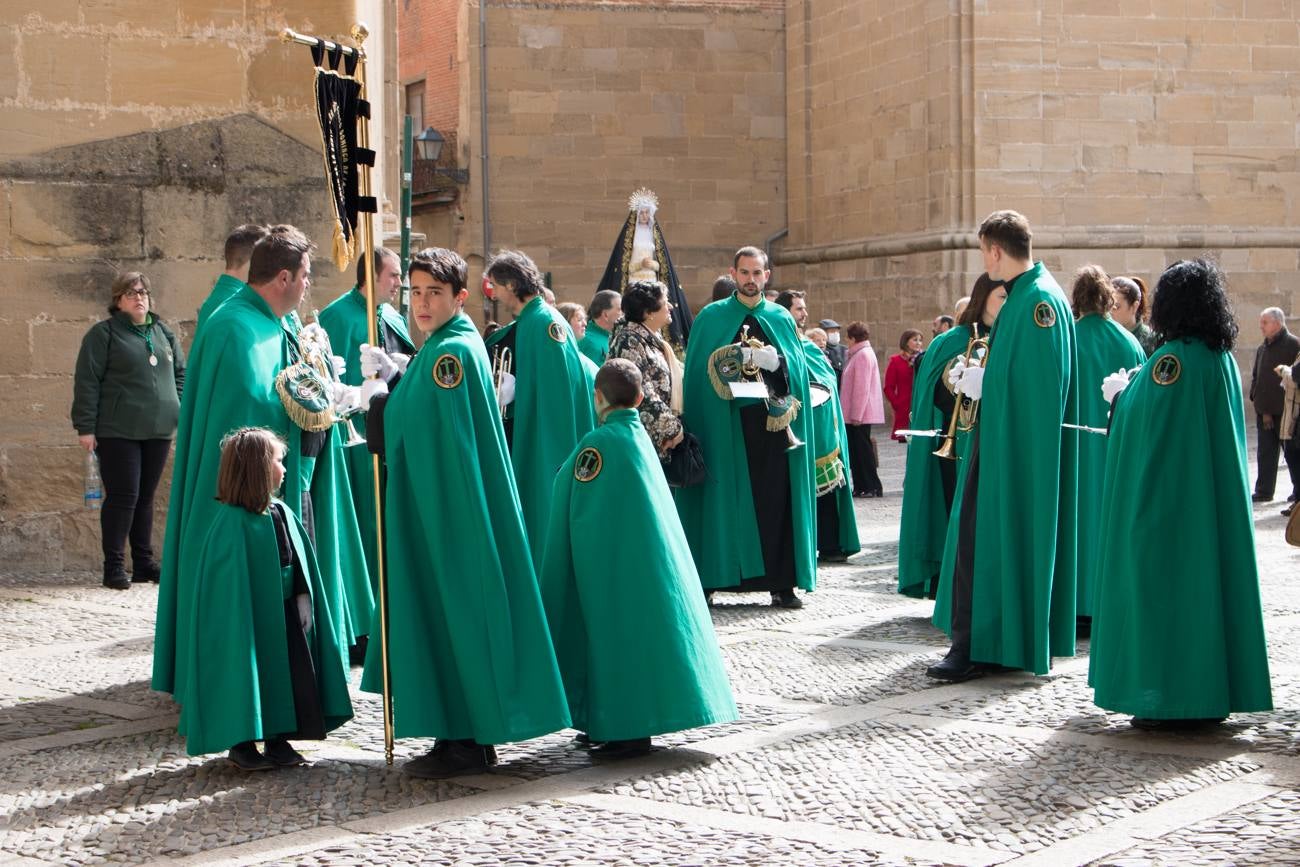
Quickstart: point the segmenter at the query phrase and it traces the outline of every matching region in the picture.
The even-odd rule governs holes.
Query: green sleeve
[[[79,435],[94,434],[96,430],[101,384],[107,366],[110,335],[106,322],[101,322],[92,327],[83,338],[75,367],[74,384],[74,396],[71,412],[72,422]]]

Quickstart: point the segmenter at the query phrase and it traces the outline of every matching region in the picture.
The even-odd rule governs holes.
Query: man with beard
[[[684,421],[701,441],[709,477],[702,485],[680,489],[678,506],[706,595],[716,590],[770,593],[773,605],[792,609],[803,606],[793,588],[815,588],[815,510],[813,449],[804,444],[812,439],[811,413],[802,411],[809,402],[809,373],[794,319],[781,307],[766,300],[763,293],[770,274],[764,252],[749,246],[736,252],[731,273],[738,287],[734,295],[706,306],[695,321],[687,353],[684,383]]]

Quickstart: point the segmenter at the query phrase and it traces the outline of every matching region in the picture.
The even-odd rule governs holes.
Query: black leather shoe
[[[606,760],[619,760],[633,758],[649,754],[653,749],[651,737],[639,738],[641,739],[607,741],[592,748],[590,752],[593,757]]]
[[[1281,516],[1290,516],[1294,508],[1294,504],[1292,504],[1281,510]]]
[[[940,662],[927,668],[926,675],[931,678],[951,683],[958,683],[977,678],[987,673],[988,669],[984,666],[970,660],[968,656],[950,650],[947,656]]]
[[[489,765],[488,747],[441,739],[435,745],[434,749],[425,755],[407,762],[402,769],[404,773],[417,778],[435,780],[487,772]]]
[[[791,590],[786,590],[771,593],[771,606],[794,610],[803,608],[803,601]]]
[[[241,770],[249,772],[272,770],[276,767],[275,763],[258,751],[255,744],[250,740],[236,745],[229,750],[227,758],[230,763]]]
[[[819,560],[828,563],[844,563],[849,559],[849,555],[841,551],[839,552],[832,552],[819,555]]]
[[[1130,724],[1134,728],[1150,731],[1193,731],[1213,727],[1222,723],[1227,718],[1201,718],[1161,719],[1133,717]]]
[[[359,636],[355,644],[349,648],[349,664],[353,667],[359,667],[364,666],[366,658],[368,643],[368,636]]]
[[[308,764],[306,758],[299,753],[284,738],[270,739],[264,743],[263,755],[277,767],[287,767],[302,766]]]
[[[160,579],[160,565],[155,561],[146,561],[148,562],[134,563],[131,578],[132,583],[158,583]]]
[[[103,582],[103,586],[110,589],[119,590],[129,590],[132,582],[122,566],[106,566],[104,571]]]
[[[1270,502],[1273,500],[1273,496],[1259,493],[1252,494],[1252,502]]]

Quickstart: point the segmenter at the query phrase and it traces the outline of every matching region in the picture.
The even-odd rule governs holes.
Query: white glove
[[[982,396],[982,380],[986,371],[975,360],[966,366],[962,375],[960,382],[957,386],[957,390],[966,397],[972,400],[980,400]]]
[[[363,408],[360,402],[360,387],[347,385],[337,381],[333,386],[333,401],[335,413],[340,416],[345,416]]]
[[[346,363],[343,357],[338,355],[331,355],[331,366],[336,379],[342,379],[343,376],[347,369]]]
[[[1291,367],[1287,365],[1278,365],[1275,371],[1284,381],[1292,381],[1292,374]]]
[[[359,387],[359,401],[360,405],[363,410],[368,410],[374,398],[381,395],[387,395],[389,391],[387,383],[381,379],[368,379]]]
[[[506,407],[515,400],[516,392],[516,378],[513,374],[507,373],[502,373],[500,387],[498,398],[498,405],[502,408]]]
[[[367,379],[378,377],[386,382],[391,381],[398,373],[397,365],[383,350],[368,344],[360,344],[360,365],[363,376]]]
[[[966,366],[964,358],[958,357],[949,370],[947,376],[949,384],[956,390],[964,375]]]
[[[753,362],[758,365],[761,369],[771,372],[777,371],[780,366],[780,360],[779,355],[775,347],[768,345],[753,351],[752,356]]]
[[[295,598],[298,616],[300,625],[304,633],[308,632],[312,629],[313,623],[311,600],[309,594],[299,594]]]
[[[1128,371],[1121,369],[1105,377],[1101,386],[1103,399],[1109,404],[1126,388],[1130,381]]]
[[[399,374],[405,375],[411,356],[401,353],[392,353],[389,357],[396,367]]]

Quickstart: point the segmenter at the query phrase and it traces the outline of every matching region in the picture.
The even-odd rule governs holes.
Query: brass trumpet
[[[334,354],[328,335],[322,328],[318,339],[303,342],[304,356],[329,383],[341,382],[333,367],[332,359]],[[345,437],[343,447],[352,447],[365,444],[366,440],[353,425],[352,416],[363,410],[355,410],[345,415],[334,410],[335,419],[343,424]],[[310,323],[319,326],[319,311],[313,308],[309,318]]]
[[[978,421],[980,400],[971,399],[956,391],[954,386],[946,382],[947,371],[944,371],[945,383],[954,394],[956,401],[948,429],[943,438],[943,443],[932,454],[942,459],[957,460],[955,439],[957,431],[968,432],[974,429]],[[973,326],[973,335],[969,342],[963,358],[964,365],[969,366],[972,360],[982,358],[981,364],[986,366],[988,353],[990,344],[988,338],[979,336],[979,326],[976,322]]]
[[[501,346],[493,353],[491,374],[494,391],[497,397],[499,411],[504,415],[505,407],[501,401],[501,393],[505,375],[511,371],[513,363],[513,354],[509,346]]]

